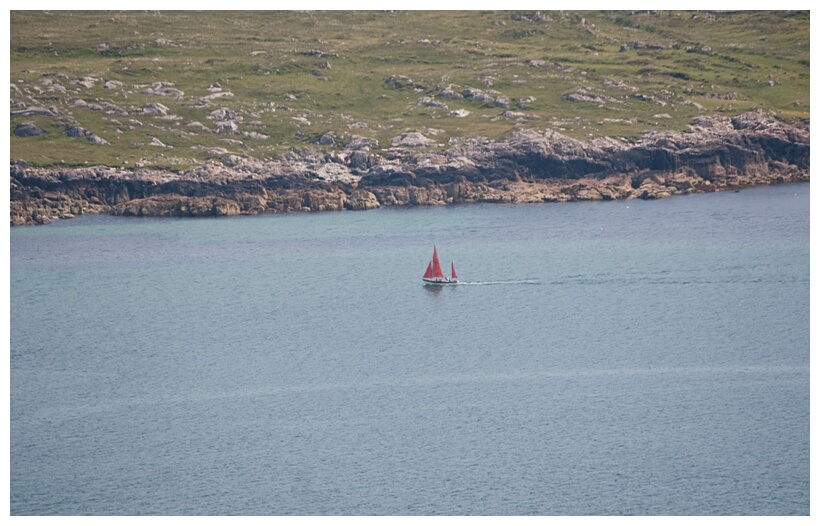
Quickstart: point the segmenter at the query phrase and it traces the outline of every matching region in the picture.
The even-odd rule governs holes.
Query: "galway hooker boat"
[[[457,275],[453,263],[451,263],[451,278],[447,278],[443,274],[435,246],[434,247],[433,259],[429,262],[426,270],[422,278],[425,284],[438,285],[457,284],[458,282]]]

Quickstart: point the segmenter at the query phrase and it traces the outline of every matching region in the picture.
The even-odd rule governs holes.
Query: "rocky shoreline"
[[[392,148],[374,152],[365,137],[343,149],[296,148],[270,162],[230,155],[180,173],[143,169],[130,170],[98,166],[85,168],[34,168],[19,160],[10,165],[10,225],[49,224],[54,218],[69,219],[81,214],[104,213],[127,216],[213,217],[272,212],[362,210],[395,205],[432,205],[481,202],[523,203],[625,199],[654,199],[680,194],[726,190],[759,185],[810,180],[810,135],[808,123],[786,123],[757,110],[734,117],[708,116],[695,118],[686,132],[648,133],[635,142],[610,137],[579,141],[550,130],[519,129],[500,141],[472,137],[453,141],[445,151],[431,149],[422,133],[408,133]]]

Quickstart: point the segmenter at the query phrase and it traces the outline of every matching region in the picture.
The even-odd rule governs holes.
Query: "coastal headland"
[[[635,11],[631,12],[155,12],[53,12],[15,11],[11,13],[10,225],[42,224],[93,212],[131,216],[202,217],[301,211],[367,210],[383,206],[486,202],[519,203],[662,198],[673,195],[737,189],[757,185],[809,180],[810,162],[808,12]]]
[[[11,165],[11,225],[48,223],[53,218],[70,218],[83,213],[109,213],[126,216],[207,217],[271,212],[365,210],[387,205],[432,205],[479,202],[525,203],[642,198],[652,199],[681,194],[743,188],[756,185],[809,180],[810,141],[808,128],[786,124],[757,111],[731,118],[705,117],[695,119],[689,133],[649,133],[633,144],[613,137],[580,142],[550,130],[520,130],[501,142],[484,139],[463,140],[440,153],[418,153],[397,147],[379,154],[349,148],[333,154],[310,149],[295,149],[272,162],[228,158],[179,173],[146,169],[129,170],[100,167],[65,169],[33,168],[21,163]]]

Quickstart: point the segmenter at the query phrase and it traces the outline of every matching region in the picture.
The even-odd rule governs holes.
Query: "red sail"
[[[443,274],[438,257],[436,249],[434,244],[433,265],[432,269],[433,271],[433,278],[443,278]]]
[[[428,265],[426,270],[423,276],[423,278],[432,278],[433,276],[432,266],[432,262],[428,262]]]
[[[452,279],[457,279],[457,277],[458,277],[454,268],[454,263],[451,262],[451,271]]]

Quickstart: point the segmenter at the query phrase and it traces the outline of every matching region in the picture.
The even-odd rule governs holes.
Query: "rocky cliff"
[[[111,213],[116,215],[198,217],[297,211],[364,210],[386,205],[417,205],[480,202],[520,203],[641,198],[650,199],[680,194],[742,188],[755,185],[809,180],[810,136],[808,123],[788,124],[761,112],[750,112],[733,118],[713,116],[695,118],[686,132],[648,133],[633,143],[616,137],[579,141],[550,130],[519,129],[501,141],[473,138],[454,140],[443,152],[424,146],[424,136],[412,138],[423,145],[419,148],[398,137],[395,147],[374,153],[366,140],[339,150],[294,149],[270,162],[230,155],[178,174],[146,169],[129,170],[104,167],[76,168],[33,168],[20,161],[10,166],[10,225],[45,224],[56,218],[70,218],[83,213]]]

